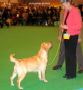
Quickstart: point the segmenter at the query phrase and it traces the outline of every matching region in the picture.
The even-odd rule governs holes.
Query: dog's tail
[[[18,63],[18,62],[14,56],[16,55],[14,54],[10,54],[10,61],[14,63]]]

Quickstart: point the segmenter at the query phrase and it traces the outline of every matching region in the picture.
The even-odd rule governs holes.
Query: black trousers
[[[73,35],[75,36],[70,36],[70,39],[69,40],[65,39],[64,38],[65,51],[65,56],[66,70],[66,76],[69,77],[76,77],[76,66],[77,68],[76,63],[76,50],[78,39],[78,35]]]

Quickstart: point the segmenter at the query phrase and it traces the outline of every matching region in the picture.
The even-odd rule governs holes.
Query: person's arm
[[[64,23],[64,10],[62,9],[60,13],[60,25]],[[61,42],[63,31],[63,29],[59,26],[58,38]]]
[[[81,33],[79,35],[78,39],[78,43],[82,42],[82,30]]]

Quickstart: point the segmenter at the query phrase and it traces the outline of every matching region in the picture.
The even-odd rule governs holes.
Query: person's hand
[[[61,28],[61,32],[63,33],[64,29]]]
[[[58,36],[58,40],[61,41],[62,40],[62,36],[60,36],[62,35]]]
[[[60,27],[63,29],[68,29],[68,26],[66,25],[62,25],[61,23]]]
[[[81,38],[78,38],[78,43],[80,43],[82,41]]]

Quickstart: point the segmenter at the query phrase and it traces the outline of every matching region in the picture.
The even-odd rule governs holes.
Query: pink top
[[[68,28],[67,32],[72,36],[75,35],[79,35],[82,28],[82,21],[81,16],[79,11],[76,7],[72,6],[72,8],[70,12],[69,11],[69,15],[66,21]],[[66,13],[65,11],[65,17],[66,15],[67,11]]]

